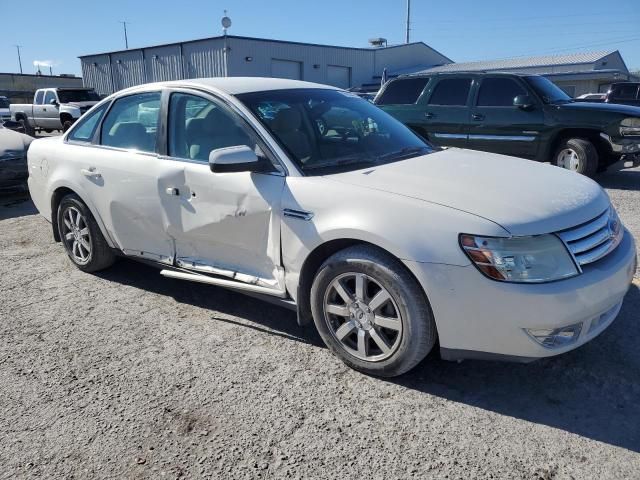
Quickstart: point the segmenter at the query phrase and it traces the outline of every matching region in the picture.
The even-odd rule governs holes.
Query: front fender
[[[287,286],[290,292],[294,287],[302,267],[308,255],[321,245],[336,240],[352,240],[370,243],[387,251],[399,259],[424,263],[433,263],[466,266],[470,264],[469,260],[459,247],[458,239],[459,233],[470,233],[489,236],[509,236],[508,232],[498,225],[481,217],[440,205],[382,191],[328,181],[320,177],[288,177],[283,194],[282,206],[285,211],[282,223],[282,257],[285,270],[293,282]],[[313,214],[307,221],[301,216],[287,216],[286,209]]]

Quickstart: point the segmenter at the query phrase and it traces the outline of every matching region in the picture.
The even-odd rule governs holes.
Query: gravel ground
[[[30,202],[4,198],[0,214],[0,479],[29,478],[274,478],[351,478],[636,479],[640,477],[640,281],[632,285],[618,320],[598,339],[567,355],[526,365],[466,361],[460,364],[444,362],[432,354],[414,371],[390,382],[351,372],[328,352],[312,328],[298,328],[292,312],[223,289],[162,278],[155,269],[125,260],[100,275],[85,274],[71,266],[60,245],[52,242],[49,224],[36,214]],[[600,176],[628,228],[640,239],[640,169]]]

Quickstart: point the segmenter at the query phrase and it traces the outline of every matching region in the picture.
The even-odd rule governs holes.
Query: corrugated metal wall
[[[374,76],[379,75],[385,67],[391,70],[419,65],[446,63],[447,59],[424,44],[411,44],[385,49],[348,48],[229,36],[227,40],[228,51],[226,64],[229,71],[225,69],[224,38],[219,37],[189,42],[81,57],[85,85],[94,88],[101,93],[109,93],[138,84],[186,78],[198,78],[227,76],[272,76],[274,59],[300,63],[302,80],[346,87],[344,79],[328,73],[329,67],[349,69],[349,86],[357,86],[372,82]]]
[[[169,45],[144,49],[145,65],[147,82],[164,81],[174,80],[183,78],[181,51],[179,45]]]

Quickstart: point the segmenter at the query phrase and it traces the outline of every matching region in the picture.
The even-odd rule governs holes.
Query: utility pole
[[[410,43],[410,16],[411,0],[407,0],[406,22],[406,35],[405,42],[406,44]]]
[[[127,28],[127,21],[120,21],[123,25],[124,32],[125,46],[128,51],[129,46],[128,48]]]
[[[23,47],[19,45],[15,45],[15,46],[17,50],[18,57],[19,63],[20,73],[22,74],[23,72],[21,60],[20,48]]]

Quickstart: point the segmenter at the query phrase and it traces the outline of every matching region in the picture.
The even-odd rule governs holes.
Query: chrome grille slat
[[[615,216],[615,211],[609,209],[590,221],[572,228],[557,232],[557,234],[567,247],[574,257],[576,262],[581,266],[594,262],[604,257],[616,248],[622,239],[624,232],[624,228],[621,228],[618,235],[615,235],[610,226],[610,214]]]
[[[609,230],[605,227],[604,227],[595,233],[583,239],[569,242],[569,246],[572,251],[576,255],[586,251],[591,250],[603,243],[610,240],[610,234]]]
[[[608,210],[591,221],[573,228],[558,232],[559,237],[566,242],[570,242],[581,239],[590,235],[607,226],[608,222]]]

